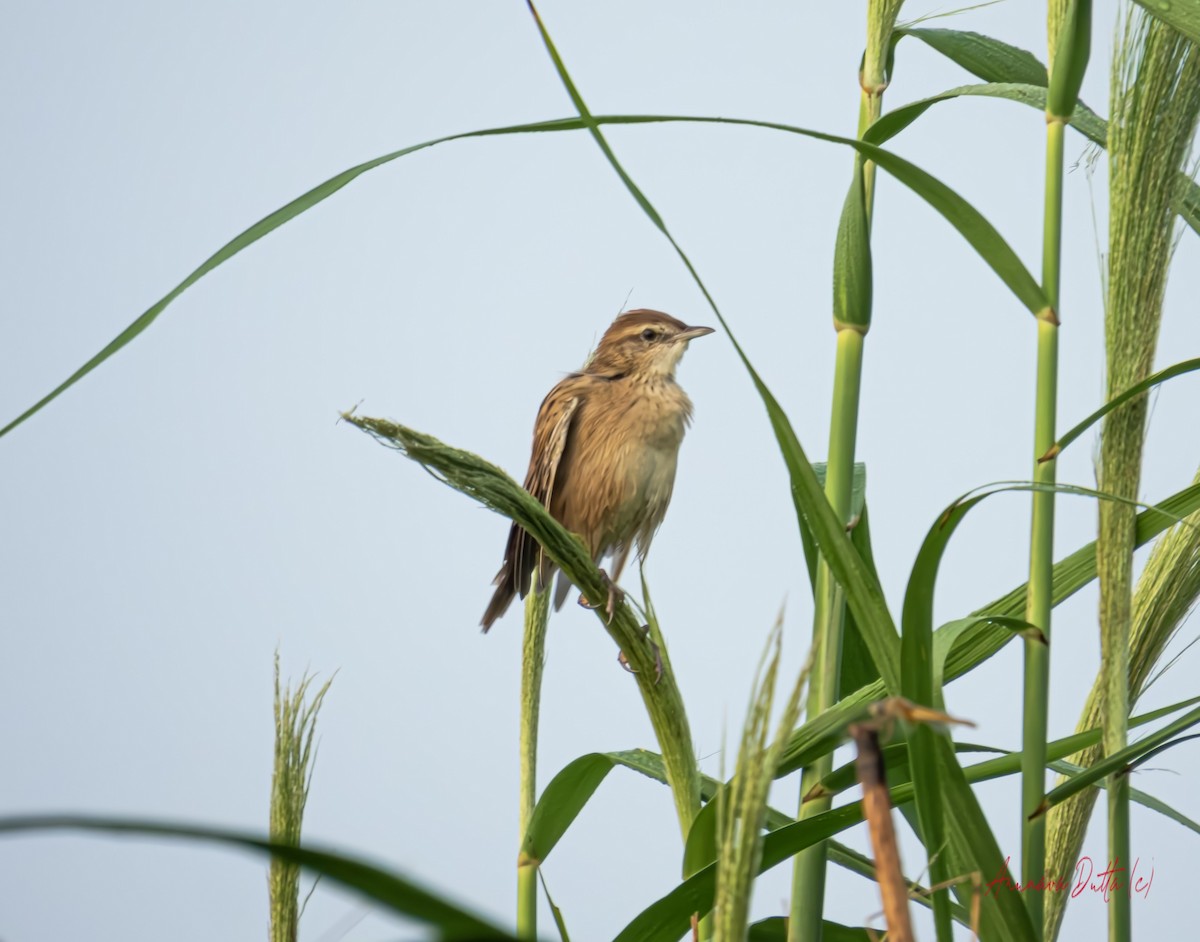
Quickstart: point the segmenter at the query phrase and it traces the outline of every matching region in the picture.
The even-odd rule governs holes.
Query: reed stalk
[[[1153,365],[1176,226],[1172,202],[1177,192],[1179,172],[1187,163],[1200,109],[1200,53],[1194,44],[1143,11],[1124,17],[1113,65],[1108,143],[1110,206],[1109,247],[1105,320],[1107,393],[1109,400],[1150,375]],[[1141,685],[1132,676],[1134,507],[1125,501],[1138,497],[1149,398],[1143,394],[1111,412],[1103,422],[1098,473],[1100,490],[1127,500],[1100,502],[1097,565],[1100,594],[1101,668],[1093,701],[1098,708],[1104,754],[1111,755],[1128,745],[1128,716]],[[1129,822],[1129,776],[1115,773],[1107,782],[1108,856],[1118,866],[1130,867],[1133,858]],[[1129,892],[1114,892],[1109,899],[1109,942],[1125,942],[1133,937]],[[1169,636],[1175,626],[1167,624],[1158,627]],[[1058,914],[1045,919],[1056,928]]]
[[[871,311],[869,231],[873,202],[875,165],[855,158],[855,178],[839,232],[839,250],[843,248],[848,218],[861,223],[849,253],[852,258],[835,260],[834,326],[837,334],[835,370],[825,495],[841,521],[849,524],[865,335],[870,327]],[[823,557],[817,566],[814,589],[813,670],[809,682],[806,714],[811,719],[837,703],[845,609],[843,594]],[[903,0],[867,0],[867,41],[860,72],[859,137],[879,118],[887,84],[892,34]],[[822,841],[798,854],[794,862],[788,942],[817,942],[821,939],[826,865],[826,844]],[[801,779],[801,797],[832,771],[832,754],[823,755],[804,769]],[[830,798],[800,803],[799,818],[804,819],[829,810]],[[852,256],[858,255],[857,270]],[[848,278],[842,268],[852,270]]]
[[[519,836],[523,845],[537,799],[536,770],[541,687],[545,662],[545,642],[549,613],[549,591],[537,591],[536,575],[525,602],[525,610],[521,673],[519,751]],[[517,912],[516,925],[518,938],[531,940],[537,937],[538,862],[519,853],[517,871]]]
[[[1033,480],[1044,487],[1032,493],[1031,510],[1030,573],[1024,619],[1040,628],[1047,643],[1051,637],[1052,583],[1056,464],[1054,460],[1038,461],[1051,448],[1056,435],[1064,155],[1065,129],[1073,113],[1090,52],[1091,8],[1086,0],[1051,0],[1048,6],[1048,35],[1051,52],[1046,114],[1047,131],[1044,190],[1042,287],[1050,306],[1037,315],[1037,357]],[[1027,639],[1024,643],[1023,744],[1021,807],[1023,882],[1037,882],[1045,873],[1045,816],[1034,815],[1044,798],[1051,644]],[[1026,899],[1036,936],[1042,936],[1044,893],[1027,893]]]

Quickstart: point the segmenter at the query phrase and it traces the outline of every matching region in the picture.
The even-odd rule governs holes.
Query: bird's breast
[[[570,529],[582,534],[595,556],[627,542],[639,533],[651,534],[661,521],[673,489],[678,452],[691,411],[691,401],[672,380],[653,382],[606,381],[592,387],[581,405],[555,489],[554,515]]]
[[[674,382],[648,383],[634,395],[626,396],[626,407],[619,415],[620,429],[616,432],[617,450],[624,454],[618,476],[623,479],[619,488],[624,494],[618,514],[619,521],[614,529],[625,538],[646,525],[656,529],[670,500],[675,478],[678,453],[691,412],[691,404],[686,395]]]

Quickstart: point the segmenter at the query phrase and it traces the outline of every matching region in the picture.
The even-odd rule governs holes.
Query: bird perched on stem
[[[714,332],[710,327],[690,327],[663,312],[641,309],[621,313],[608,329],[583,369],[562,379],[542,402],[535,425],[531,460],[524,485],[565,528],[579,535],[596,563],[611,553],[614,559],[607,610],[611,617],[617,591],[615,586],[635,542],[643,559],[667,509],[673,489],[679,448],[692,412],[691,401],[675,381],[675,369],[691,340]],[[484,632],[503,614],[518,593],[524,599],[537,572],[539,592],[545,589],[555,568],[534,539],[515,523],[510,530],[503,564],[493,584],[497,587],[481,621]],[[559,609],[571,585],[560,575],[554,606]]]

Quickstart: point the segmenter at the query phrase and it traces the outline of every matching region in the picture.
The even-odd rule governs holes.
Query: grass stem
[[[1065,121],[1048,115],[1045,176],[1042,284],[1052,308],[1037,321],[1037,363],[1033,479],[1040,484],[1055,484],[1056,461],[1037,461],[1053,445],[1056,433],[1058,358],[1058,317],[1061,253]],[[1021,813],[1023,882],[1038,881],[1045,872],[1045,816],[1030,817],[1045,797],[1050,645],[1026,639],[1024,657],[1023,752]],[[1052,490],[1038,490],[1032,494],[1030,568],[1025,619],[1041,629],[1047,641],[1050,637],[1055,496]],[[1036,935],[1041,938],[1045,894],[1028,893],[1026,899]]]
[[[850,509],[864,339],[864,335],[854,328],[838,330],[833,403],[826,485],[826,495],[836,513],[845,521]],[[845,609],[842,593],[823,558],[817,567],[814,621],[814,667],[809,679],[807,717],[815,717],[834,705],[838,696],[842,631]],[[821,842],[801,852],[794,863],[789,942],[807,942],[821,938],[825,874],[825,843]],[[832,771],[832,754],[827,753],[805,768],[801,781],[802,796]],[[832,806],[830,798],[801,803],[799,817],[803,819],[825,812]]]
[[[521,674],[519,748],[520,755],[519,816],[519,835],[523,843],[537,799],[536,772],[538,727],[540,708],[540,697],[545,659],[545,642],[549,611],[549,592],[537,592],[536,581],[526,599]],[[522,939],[537,939],[537,862],[525,859],[522,854],[518,859],[517,882],[517,936]]]

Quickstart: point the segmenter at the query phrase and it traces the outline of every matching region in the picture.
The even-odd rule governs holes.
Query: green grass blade
[[[903,28],[896,31],[898,36],[910,36],[921,41],[985,82],[1012,82],[1046,87],[1049,83],[1045,65],[1032,53],[996,39],[974,32],[945,29]]]
[[[697,816],[685,844],[682,867],[682,876],[686,878],[716,861],[718,853],[717,835],[719,802],[715,793],[708,800]],[[726,785],[717,780],[718,790],[725,789]]]
[[[1191,485],[1155,505],[1155,509],[1142,511],[1137,517],[1137,547],[1144,545],[1172,525],[1174,521],[1200,509],[1200,485]],[[1012,633],[999,627],[985,627],[984,630],[964,636],[951,650],[947,660],[946,674],[951,679],[961,676],[998,651],[1012,639]],[[1096,578],[1095,542],[1092,541],[1059,562],[1054,566],[1053,605],[1060,604]],[[1026,585],[1022,584],[972,614],[979,615],[1001,615],[1018,617],[1023,613]]]
[[[925,199],[959,230],[1034,314],[1044,306],[1040,288],[1002,237],[983,217],[952,190],[907,161],[866,142],[778,123],[742,119],[657,115],[589,116],[587,120],[577,117],[484,129],[445,136],[403,148],[357,165],[325,181],[260,220],[229,241],[50,392],[0,429],[0,438],[17,427],[127,345],[153,323],[164,310],[191,285],[247,247],[324,200],[366,172],[404,156],[441,144],[471,138],[590,129],[599,138],[599,126],[663,123],[705,123],[770,129],[852,147],[890,172]],[[615,170],[651,220],[667,235],[661,217],[612,156]],[[1200,192],[1189,193],[1189,204],[1197,215],[1188,223],[1200,228]],[[695,278],[697,274],[678,246],[670,239]],[[604,143],[606,157],[612,152]]]
[[[1141,7],[1194,42],[1200,43],[1200,0],[1133,0]]]
[[[151,325],[168,305],[198,280],[258,240],[334,194],[367,171],[407,155],[448,141],[491,135],[540,131],[578,129],[583,125],[575,118],[564,122],[558,121],[541,122],[451,135],[412,145],[354,166],[319,184],[279,209],[264,217],[236,236],[215,252],[174,288],[138,317],[109,343],[48,394],[0,429],[0,438],[30,417],[124,347]]]
[[[985,875],[999,873],[1005,865],[1005,859],[974,793],[970,787],[968,777],[957,761],[947,737],[937,737],[933,743],[939,754],[941,779],[939,793],[945,808],[948,868],[954,874],[980,873]],[[993,893],[982,897],[980,908],[980,937],[986,939],[1005,939],[1014,942],[1032,942],[1041,935],[1035,931],[1024,903],[1017,893]],[[969,905],[972,889],[956,887],[961,902]]]
[[[1200,723],[1200,708],[1193,710],[1154,733],[1109,756],[1102,759],[1086,770],[1066,781],[1047,794],[1037,813],[1042,816],[1051,808],[1071,797],[1108,775],[1120,772],[1143,758],[1155,753],[1166,744],[1174,744],[1176,736]]]
[[[651,221],[668,240],[689,272],[727,334],[763,401],[791,478],[793,500],[800,520],[804,520],[839,582],[844,586],[878,670],[891,690],[898,687],[898,642],[895,628],[878,582],[872,578],[847,537],[842,523],[832,509],[786,415],[747,357],[686,253],[670,233],[662,218],[620,164],[588,111],[549,34],[533,7],[529,4],[541,36],[561,81],[611,166]],[[840,142],[859,147],[859,141],[839,138]],[[833,140],[828,135],[809,134],[817,137]]]
[[[938,568],[952,534],[967,513],[988,495],[981,495],[954,505],[934,523],[922,544],[908,581],[903,608],[901,658],[902,695],[912,702],[933,708],[938,706],[942,691],[935,687],[934,645],[932,624],[934,593]],[[956,778],[945,780],[941,767],[942,735],[923,723],[910,730],[908,738],[909,765],[915,788],[916,804],[922,837],[927,851],[931,885],[941,885],[949,878],[948,857],[942,850],[945,838],[943,815],[946,791],[959,786]],[[936,933],[940,941],[952,938],[951,915],[948,890],[942,889],[933,894]]]
[[[615,942],[675,942],[688,931],[693,913],[706,914],[711,908],[714,896],[716,865],[712,864],[695,874],[645,909],[616,936]],[[799,851],[860,822],[863,818],[857,802],[802,821],[792,823],[767,834],[763,842],[762,859],[758,869],[761,873],[787,860]]]
[[[999,778],[1019,772],[1021,753],[980,744],[956,741],[952,744],[957,754],[995,753],[998,757],[967,767],[967,773],[971,781]],[[1050,763],[1061,763],[1062,759],[1100,741],[1101,728],[1096,727],[1050,742],[1047,747]],[[909,782],[907,744],[902,742],[890,744],[884,748],[890,785],[899,786]],[[821,787],[826,794],[835,797],[856,786],[854,763],[850,761],[821,781]],[[1151,723],[1200,703],[1200,697],[1194,697],[1130,719],[1130,729]],[[1083,770],[1072,766],[1071,775]],[[774,827],[781,826],[783,822],[777,822]]]
[[[1081,436],[1084,432],[1107,414],[1135,397],[1168,380],[1200,369],[1200,358],[1193,358],[1173,365],[1149,376],[1115,396],[1059,438],[1051,449],[1038,460],[1045,461],[1053,459],[1066,447]]]
[[[851,499],[851,520],[858,519],[865,511],[866,467],[864,463],[855,462],[853,473]],[[815,586],[817,563],[819,556],[819,551],[805,520],[801,517],[799,521],[802,546],[805,555],[806,565],[811,585]],[[813,469],[823,490],[826,482],[827,462],[813,462]]]
[[[692,913],[706,914],[711,908],[715,881],[715,865],[710,865],[692,876],[648,907],[622,930],[614,942],[674,942],[688,930]],[[765,836],[759,873],[764,872],[787,860],[798,852],[861,822],[861,803],[853,802],[813,817],[777,828]],[[950,808],[951,836],[973,845],[959,852],[974,861],[972,868],[995,873],[1004,862],[993,842],[989,846],[985,823],[960,767],[953,762],[963,783],[946,805]],[[1027,914],[1017,894],[1001,894],[983,902],[983,925],[995,933],[994,937],[1023,941],[1032,938]],[[893,800],[896,805],[913,800],[912,785],[908,784],[892,789]]]
[[[661,783],[668,783],[662,756],[645,750],[632,751],[585,754],[567,764],[549,783],[539,799],[522,843],[522,854],[539,863],[543,862],[575,820],[612,769],[622,766]],[[707,802],[722,784],[707,776],[702,785],[702,796]],[[696,821],[706,812],[702,809]],[[698,825],[693,821],[692,832]],[[712,856],[704,862],[711,862]]]
[[[560,942],[570,942],[569,934],[561,910],[555,903],[549,891],[544,875],[539,868],[538,873],[544,895],[549,906],[557,930],[559,934]]]
[[[846,610],[842,641],[842,653],[838,691],[853,691],[876,680],[878,675],[852,610]],[[854,500],[852,496],[852,527],[850,531],[851,543],[857,550],[872,578],[878,581],[871,540],[870,517],[864,502],[860,511],[854,510]]]
[[[1131,800],[1160,814],[1200,835],[1200,823],[1188,817],[1163,801],[1143,791],[1130,788],[1129,795]],[[1086,771],[1086,767],[1065,761],[1057,761],[1048,764],[1052,770],[1066,776],[1074,776]],[[1101,789],[1107,789],[1107,784],[1103,780],[1094,784]]]
[[[1048,93],[1044,87],[1021,83],[989,83],[960,86],[927,98],[896,107],[882,116],[866,135],[866,139],[876,144],[885,143],[910,125],[934,104],[962,97],[987,97],[1016,102],[1044,112]],[[1070,125],[1094,143],[1104,148],[1107,141],[1107,122],[1080,102],[1070,120]]]
[[[673,942],[686,932],[692,912],[706,913],[711,906],[715,871],[709,866],[693,875],[641,913],[618,935],[617,942],[650,941]],[[786,860],[796,852],[818,841],[826,839],[862,821],[859,802],[854,802],[798,823],[777,811],[769,812],[767,823],[772,830],[764,840],[761,873]],[[1020,772],[1020,754],[1015,752],[962,769],[955,760],[953,764],[966,783],[973,784]],[[999,912],[994,911],[986,918],[998,934],[993,937],[1022,939],[1024,929],[1029,927],[1024,907],[1016,893],[1002,893],[1013,905]],[[976,838],[986,841],[988,836],[979,830],[979,820],[969,806],[973,799],[968,787],[964,796],[960,788],[948,804],[955,827],[949,830],[952,840],[958,827],[965,827],[963,842]],[[1062,739],[1050,745],[1048,753],[1052,759],[1064,758],[1099,740],[1099,730]],[[1193,698],[1131,719],[1131,725],[1143,725],[1195,704],[1200,698]],[[891,788],[893,803],[898,806],[914,799],[912,783],[903,783]],[[997,863],[989,873],[997,873],[1003,860],[959,847],[959,856],[965,858],[975,853],[977,860]],[[652,756],[638,752],[630,766],[640,771],[655,768]],[[721,783],[706,777],[704,793],[710,797]]]
[[[343,419],[422,466],[437,479],[520,525],[544,550],[549,558],[590,598],[605,598],[609,589],[582,542],[555,520],[541,503],[497,467],[474,454],[442,443],[433,437],[392,422],[344,414]],[[627,599],[619,599],[610,618],[599,608],[596,617],[627,658],[657,738],[673,794],[682,833],[685,837],[700,806],[699,774],[686,713],[666,648],[659,640],[662,674],[653,652]]]
[[[880,118],[863,137],[877,144],[885,142],[913,122],[933,104],[967,95],[999,98],[1019,102],[1044,111],[1047,98],[1044,79],[1040,82],[1028,81],[1028,75],[1016,68],[1010,73],[999,71],[978,74],[988,79],[989,84],[964,86],[897,108]],[[1200,186],[1187,173],[1181,172],[1177,178],[1177,190],[1173,205],[1174,209],[1193,230],[1200,234]],[[1107,148],[1107,122],[1079,100],[1069,121],[1070,125],[1094,143]]]
[[[844,739],[844,732],[849,723],[865,718],[870,703],[886,695],[887,691],[882,682],[876,681],[844,696],[836,706],[803,724],[793,735],[781,761],[779,775],[785,775],[811,762],[814,757],[831,750]],[[965,633],[953,622],[935,631],[935,648],[950,629],[956,634],[946,656],[945,676],[951,680],[969,672],[1003,648],[1015,636],[1011,629],[999,625],[982,625],[981,630]],[[1154,505],[1161,510],[1145,510],[1137,516],[1137,547],[1145,545],[1169,527],[1173,521],[1200,509],[1200,484],[1193,484]],[[1069,598],[1096,578],[1095,542],[1092,541],[1058,562],[1054,568],[1053,597],[1055,606]],[[985,622],[996,616],[1017,619],[1023,613],[1026,585],[1022,584],[972,613]]]
[[[589,754],[574,760],[562,769],[547,786],[536,804],[520,849],[522,857],[540,863],[544,861],[550,852],[612,769],[617,764],[612,757],[602,754]]]
[[[25,816],[0,818],[0,834],[44,833],[54,831],[78,831],[128,837],[155,837],[214,844],[245,850],[293,863],[320,875],[326,880],[359,894],[382,908],[418,921],[439,931],[439,938],[447,940],[500,940],[516,942],[511,934],[415,882],[354,857],[349,857],[331,849],[275,843],[247,832],[170,822],[95,816],[56,815],[52,816]]]

